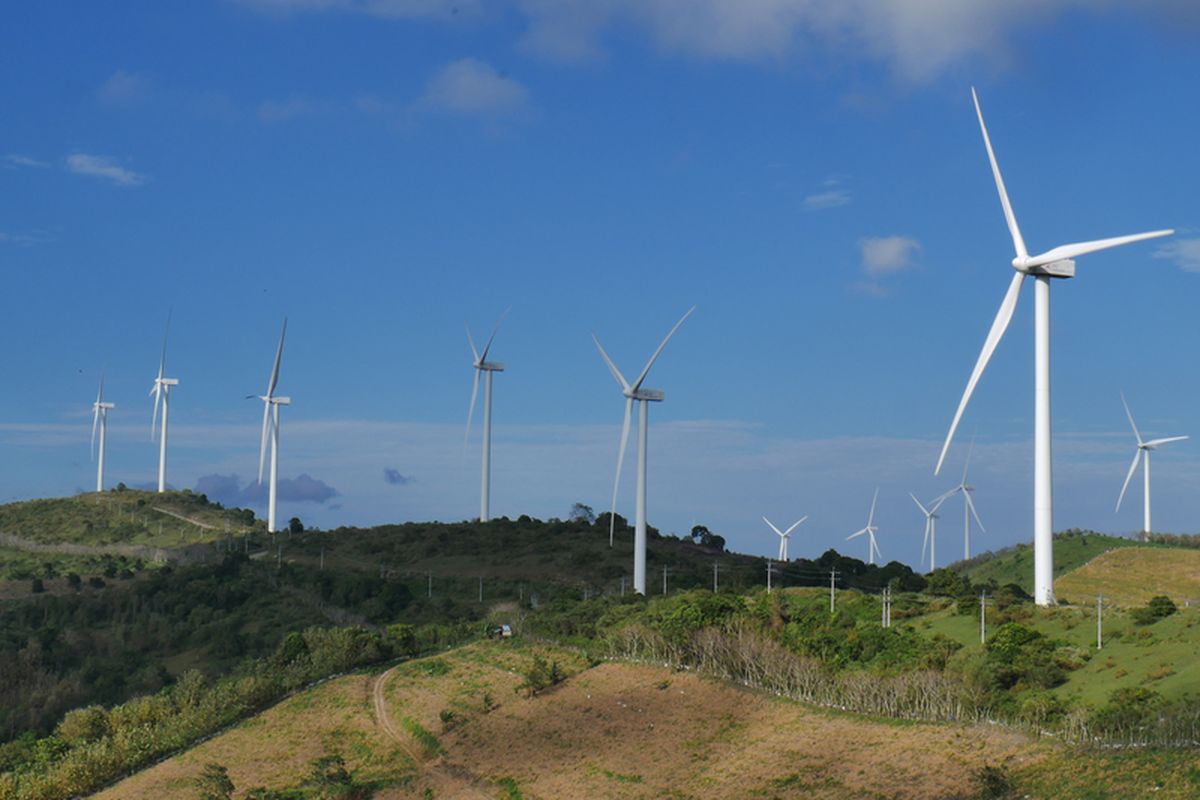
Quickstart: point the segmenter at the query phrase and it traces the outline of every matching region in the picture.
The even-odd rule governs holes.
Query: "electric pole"
[[[663,571],[663,583],[662,594],[665,596],[667,593],[667,568],[664,564]]]
[[[986,631],[985,612],[987,599],[986,590],[981,590],[980,601],[980,640],[981,644],[986,643]]]
[[[718,590],[718,569],[719,563],[716,561],[714,561],[713,568],[713,591],[715,594]]]
[[[478,580],[478,602],[483,603],[483,580],[481,575]]]
[[[1097,650],[1102,649],[1102,613],[1103,595],[1098,594],[1097,597],[1096,607],[1097,611]]]
[[[831,615],[835,613],[835,583],[837,572],[836,568],[830,568],[830,611]]]
[[[768,559],[766,568],[767,580],[767,594],[771,593],[772,589],[772,579],[773,565],[770,559]]]
[[[432,574],[430,571],[427,575],[427,598],[431,598],[432,594]]]

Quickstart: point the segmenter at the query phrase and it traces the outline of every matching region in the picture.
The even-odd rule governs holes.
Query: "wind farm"
[[[1194,88],[1200,57],[1189,4],[974,4],[650,3],[238,1],[147,10],[129,7],[31,5],[4,37],[6,124],[0,139],[0,262],[8,276],[0,449],[0,800],[167,797],[237,800],[513,798],[1053,798],[1200,797],[1200,514],[1195,303],[1200,266]]]

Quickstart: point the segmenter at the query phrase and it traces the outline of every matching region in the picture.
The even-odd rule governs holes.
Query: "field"
[[[951,564],[950,568],[967,575],[975,583],[985,583],[992,581],[1001,586],[1014,582],[1028,593],[1033,594],[1033,548],[1031,544],[1021,544],[991,553],[984,553],[968,561]],[[1087,531],[1070,531],[1055,534],[1053,544],[1055,580],[1107,552],[1120,548],[1137,547],[1147,549],[1164,547],[1156,544],[1145,543],[1132,539]]]
[[[357,782],[373,789],[378,800],[417,798],[897,798],[963,798],[980,796],[982,770],[992,766],[1025,796],[1043,798],[1123,798],[1152,792],[1157,798],[1191,798],[1200,790],[1200,773],[1185,753],[1084,754],[1001,727],[887,722],[810,707],[663,667],[612,662],[591,666],[575,651],[539,645],[483,642],[398,666],[383,673],[347,675],[300,694],[204,743],[101,792],[98,798],[195,797],[194,779],[208,762],[226,766],[240,796],[256,785],[280,790],[296,786],[310,761],[324,754],[339,753]],[[516,690],[535,651],[570,675],[564,682],[532,698]]]
[[[1112,604],[1128,607],[1144,605],[1155,595],[1167,595],[1181,607],[1186,603],[1200,603],[1200,550],[1135,547],[1106,552],[1058,579],[1055,585],[1056,596],[1085,602],[1101,592]]]

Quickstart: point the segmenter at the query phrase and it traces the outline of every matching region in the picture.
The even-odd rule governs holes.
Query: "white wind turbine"
[[[250,395],[246,399],[261,399],[264,403],[264,411],[260,445],[260,459],[258,471],[258,484],[262,483],[268,436],[269,430],[271,449],[268,494],[268,508],[267,531],[273,534],[276,530],[277,502],[278,460],[280,421],[279,410],[281,405],[290,405],[290,397],[278,396],[274,393],[278,383],[282,355],[288,319],[284,318],[283,325],[266,393],[258,396]]]
[[[972,88],[972,95],[997,190],[1016,254],[1011,263],[1016,271],[993,322],[953,419],[934,473],[939,472],[962,415],[981,375],[1011,321],[1021,288],[1027,275],[1035,277],[1035,434],[1034,499],[1035,601],[1040,605],[1053,605],[1052,504],[1050,386],[1050,353],[1049,294],[1051,278],[1072,278],[1075,273],[1074,257],[1118,246],[1171,234],[1173,230],[1162,230],[1058,246],[1037,255],[1029,255],[1013,212],[975,93]]]
[[[467,336],[472,353],[474,374],[464,445],[469,436],[473,414],[477,398],[481,372],[486,375],[483,406],[482,459],[480,522],[490,521],[490,482],[492,387],[493,373],[505,370],[505,364],[497,362],[488,362],[487,357],[496,334],[508,311],[507,309],[498,320],[482,352],[477,350],[468,325]]]
[[[97,471],[96,492],[103,492],[106,445],[107,411],[116,407],[114,403],[103,401],[104,378],[102,374],[96,400],[93,405],[94,410],[91,445],[93,458],[96,458],[96,444],[97,430],[99,430],[99,450]]]
[[[1124,483],[1116,505],[1118,512],[1131,480],[1136,470],[1139,458],[1143,464],[1144,492],[1144,510],[1143,537],[1147,536],[1151,531],[1150,472],[1150,452],[1159,446],[1167,443],[1189,439],[1187,435],[1162,438],[1147,441],[1143,441],[1122,393],[1121,400],[1137,441],[1137,449]]]
[[[930,565],[930,571],[936,570],[936,520],[940,517],[936,513],[944,501],[949,497],[950,493],[945,494],[935,499],[928,509],[910,491],[910,496],[925,517],[925,524],[921,558],[924,559],[927,547],[929,551]]]
[[[630,384],[617,368],[593,332],[593,339],[603,359],[626,398],[624,418],[614,483],[613,498],[610,514],[610,548],[613,543],[615,520],[615,507],[619,486],[622,466],[630,428],[633,403],[639,401],[638,444],[638,475],[637,480],[634,561],[634,590],[639,593],[646,594],[646,491],[648,404],[652,402],[660,402],[665,398],[662,390],[642,389],[642,385],[652,366],[676,331],[695,310],[693,305],[669,331],[634,382]]]
[[[151,440],[154,440],[158,412],[161,404],[162,421],[160,439],[158,475],[158,492],[162,494],[165,490],[166,457],[168,436],[169,389],[179,384],[178,379],[164,377],[167,336],[169,332],[170,315],[168,315],[161,357],[159,370],[150,393],[154,398],[154,410],[152,419]]]
[[[868,521],[866,527],[848,536],[847,541],[862,535],[867,535],[869,544],[868,553],[868,564],[875,564],[875,558],[881,555],[876,545],[875,534],[879,529],[872,523],[878,495],[878,488],[876,488],[870,510]]]
[[[974,486],[967,483],[967,475],[973,444],[968,450],[960,483],[944,494],[939,500],[947,499],[956,494],[961,493],[964,499],[964,560],[970,559],[970,520],[973,516],[981,531],[987,533],[975,508],[971,494],[975,490]]]
[[[767,525],[780,537],[778,557],[777,560],[786,564],[788,561],[788,547],[787,549],[788,538],[794,529],[803,523],[808,517],[806,515],[794,523],[784,531],[780,531],[771,521],[764,516],[762,518]]]

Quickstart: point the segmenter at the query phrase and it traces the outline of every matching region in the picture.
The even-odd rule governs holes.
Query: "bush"
[[[200,800],[230,800],[235,787],[228,775],[226,767],[216,763],[207,763],[202,772],[194,781],[199,793]]]
[[[1160,595],[1152,598],[1145,607],[1133,610],[1132,617],[1135,623],[1141,625],[1149,625],[1177,613],[1177,605],[1167,596]]]
[[[1012,796],[1015,790],[1013,782],[1004,768],[999,766],[985,765],[974,774],[974,782],[978,791],[978,797],[990,800],[999,800]]]

